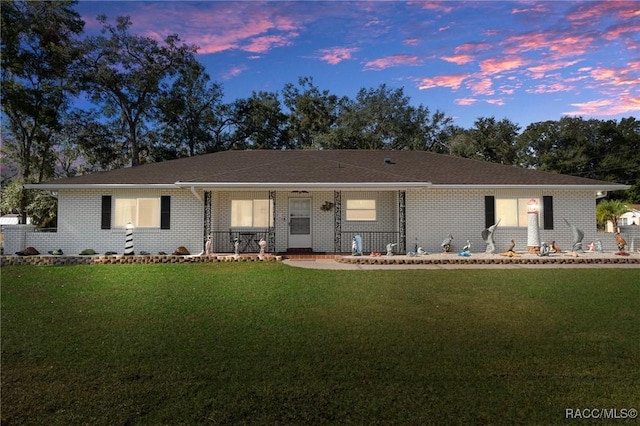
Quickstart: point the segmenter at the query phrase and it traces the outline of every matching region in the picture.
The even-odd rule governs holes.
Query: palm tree
[[[619,200],[606,200],[599,203],[596,207],[596,218],[598,226],[606,230],[606,226],[609,221],[613,224],[614,231],[618,230],[618,218],[623,214],[629,211],[626,203]]]

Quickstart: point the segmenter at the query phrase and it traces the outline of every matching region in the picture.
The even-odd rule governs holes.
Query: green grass
[[[2,272],[2,425],[58,425],[265,424],[565,424],[565,408],[640,408],[640,269],[321,271],[291,268],[278,263],[224,264],[39,267],[3,267]]]

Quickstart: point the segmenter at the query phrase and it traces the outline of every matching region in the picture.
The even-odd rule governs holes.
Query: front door
[[[289,198],[289,248],[312,248],[311,229],[311,198]]]

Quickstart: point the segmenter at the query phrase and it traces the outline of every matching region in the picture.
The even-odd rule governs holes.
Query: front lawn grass
[[[324,271],[291,268],[278,263],[224,264],[75,266],[63,267],[3,267],[2,272],[2,425],[59,425],[336,424],[565,424],[565,408],[640,409],[640,269]]]

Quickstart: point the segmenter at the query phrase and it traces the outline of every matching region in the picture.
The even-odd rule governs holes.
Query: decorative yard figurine
[[[451,245],[453,238],[451,234],[449,234],[447,238],[445,238],[441,244],[441,248],[442,247],[444,252],[446,253],[450,252],[451,248]]]
[[[562,250],[556,245],[555,241],[552,241],[550,247],[550,251],[552,251],[554,253],[561,253]]]
[[[485,252],[493,254],[495,251],[494,232],[498,225],[500,220],[498,222],[486,229],[482,231],[482,237],[486,244],[486,248]]]
[[[261,238],[258,244],[259,246],[259,255],[262,256],[265,254],[265,250],[267,243],[263,238]]]
[[[356,235],[353,237],[352,244],[352,255],[355,256],[362,256],[363,252],[362,245],[362,238],[360,235]]]
[[[627,244],[626,240],[621,236],[619,231],[617,231],[614,237],[619,250],[619,252],[624,252]]]
[[[234,245],[234,253],[237,257],[239,254],[239,240],[237,237],[233,239]]]
[[[130,221],[126,226],[125,240],[125,244],[124,255],[126,256],[130,256],[134,255],[133,240],[133,225]]]
[[[550,248],[545,242],[542,242],[541,245],[539,256],[549,256]]]
[[[565,223],[571,228],[573,239],[572,251],[583,251],[582,245],[582,241],[584,237],[584,233],[582,230],[571,224],[565,219],[564,218]]]
[[[595,250],[595,244],[596,243],[592,242],[588,244],[588,249],[590,252],[594,252]]]
[[[506,252],[500,253],[501,256],[512,257],[520,257],[520,254],[515,252],[514,250],[515,246],[515,242],[512,238],[510,241],[510,245],[508,247]]]
[[[603,248],[601,240],[596,240],[595,244],[596,252],[601,253],[603,253]]]
[[[212,240],[211,236],[208,236],[205,245],[205,254],[207,255],[211,254]]]
[[[429,253],[425,251],[422,247],[418,247],[417,250],[417,254],[420,255],[426,255]]]
[[[397,243],[390,243],[386,245],[386,249],[387,251],[386,255],[389,256],[393,256],[393,249],[396,245],[397,247]]]
[[[460,253],[458,253],[459,256],[463,256],[466,257],[471,256],[470,250],[471,246],[471,244],[469,240],[466,240],[466,244],[465,245]]]

